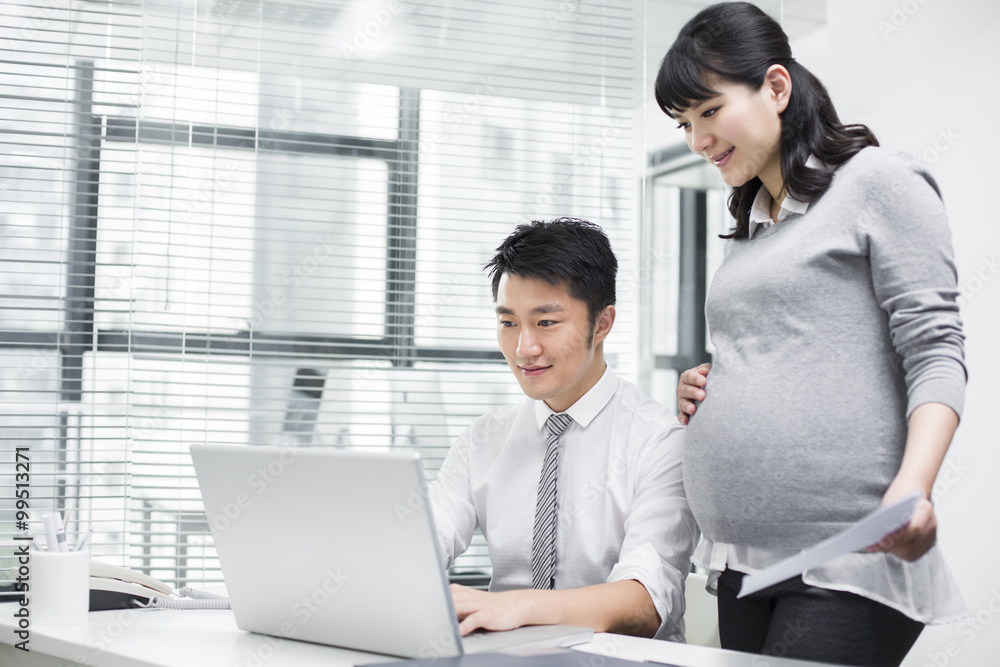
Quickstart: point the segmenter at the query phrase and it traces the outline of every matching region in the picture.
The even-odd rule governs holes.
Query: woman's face
[[[779,80],[788,75],[782,66],[774,66],[769,71],[764,83],[757,91],[746,85],[713,78],[705,83],[720,93],[689,108],[674,111],[674,116],[683,130],[690,149],[716,166],[727,184],[733,187],[742,185],[758,175],[774,196],[771,183],[775,183],[779,191],[782,185],[780,162],[781,113],[787,105],[787,98],[790,91],[790,79]],[[770,75],[776,67],[781,70],[775,78]]]

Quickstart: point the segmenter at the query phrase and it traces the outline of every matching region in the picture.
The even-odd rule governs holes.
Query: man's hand
[[[682,424],[687,425],[689,421],[689,416],[694,414],[696,410],[695,401],[703,401],[706,395],[704,388],[707,383],[707,377],[711,368],[712,363],[704,363],[695,368],[684,371],[680,376],[677,388],[677,394],[679,411],[678,418]]]
[[[866,552],[889,552],[907,561],[915,561],[924,555],[935,543],[937,524],[933,506],[925,495],[918,502],[913,515],[907,525],[886,536],[876,544],[867,548]],[[882,505],[888,505],[920,488],[912,484],[906,484],[898,478],[890,486],[883,498]]]
[[[458,619],[460,632],[464,636],[479,628],[496,631],[514,629],[526,624],[527,609],[531,602],[531,590],[517,590],[495,593],[482,591],[451,583],[450,590]]]
[[[508,630],[527,625],[548,625],[559,624],[593,628],[597,632],[610,632],[650,637],[656,633],[661,623],[658,613],[645,587],[635,579],[562,590],[543,590],[523,589],[491,593],[452,584],[450,590],[458,619],[460,632],[464,636],[477,629],[492,630]]]

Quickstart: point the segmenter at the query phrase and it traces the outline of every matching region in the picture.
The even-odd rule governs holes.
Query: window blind
[[[14,488],[16,453],[30,458],[29,526],[37,533],[43,513],[63,511],[70,535],[93,526],[93,557],[135,568],[177,585],[221,579],[188,453],[192,442],[418,450],[432,479],[451,442],[474,417],[522,396],[496,347],[492,300],[482,265],[515,224],[567,214],[592,219],[606,229],[620,260],[620,314],[605,352],[618,373],[634,378],[638,283],[637,212],[641,182],[642,3],[611,0],[517,2],[200,0],[190,1],[0,2],[0,200],[0,295],[0,480]],[[488,554],[479,538],[452,571],[490,574]],[[20,528],[13,493],[0,497],[0,532],[7,545]]]

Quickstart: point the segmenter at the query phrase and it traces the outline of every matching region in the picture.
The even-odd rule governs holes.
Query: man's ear
[[[614,305],[607,305],[598,315],[594,329],[593,347],[595,347],[603,342],[610,332],[614,323],[616,315],[616,310]]]

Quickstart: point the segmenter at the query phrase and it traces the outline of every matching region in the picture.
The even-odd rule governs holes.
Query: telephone
[[[149,607],[165,609],[230,609],[229,598],[186,587],[175,590],[169,585],[145,574],[133,570],[96,561],[90,561],[90,611],[96,611],[140,607]]]
[[[90,563],[90,611],[129,608],[134,606],[133,601],[145,606],[155,595],[170,596],[174,592],[171,586],[145,574],[129,569],[93,560]]]

